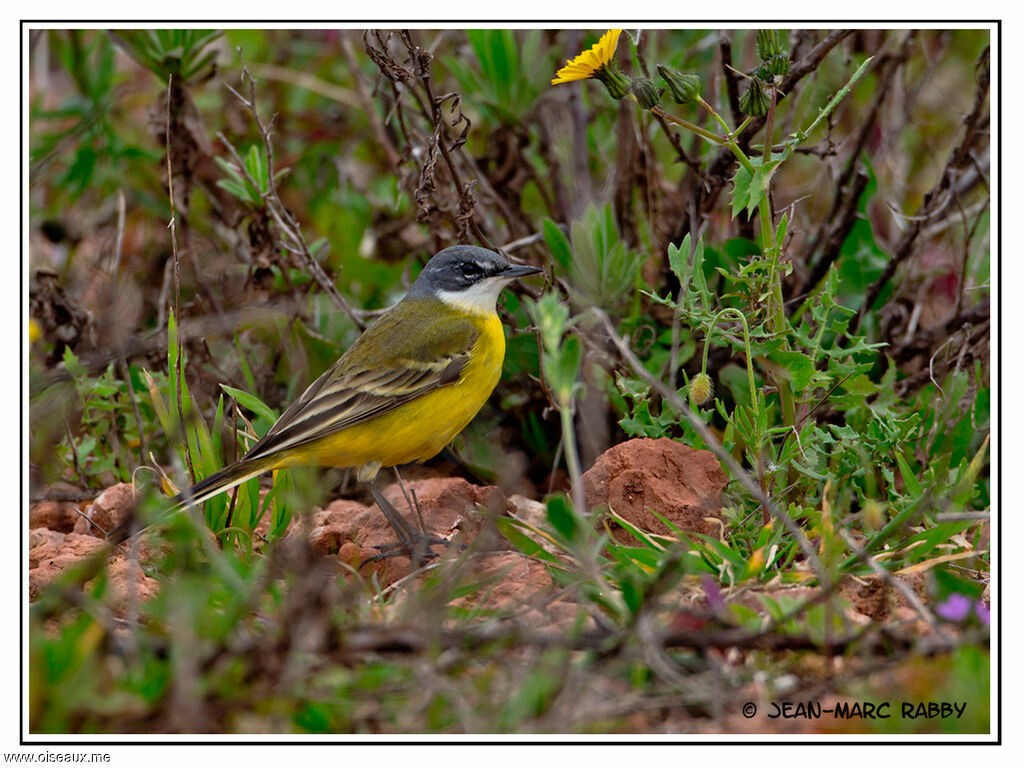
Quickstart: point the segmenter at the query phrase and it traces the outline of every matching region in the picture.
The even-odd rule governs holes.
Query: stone
[[[135,511],[141,496],[131,483],[120,483],[108,488],[101,493],[84,512],[85,517],[79,517],[74,526],[74,532],[81,534],[102,538]]]
[[[720,495],[727,483],[727,479],[716,457],[710,451],[695,449],[668,438],[639,438],[621,443],[604,452],[582,477],[588,509],[594,510],[605,506],[640,529],[657,534],[671,535],[671,530],[651,512],[656,512],[670,521],[682,531],[716,535],[720,529],[721,511]],[[612,528],[617,538],[625,543],[634,542],[633,537],[622,528]]]

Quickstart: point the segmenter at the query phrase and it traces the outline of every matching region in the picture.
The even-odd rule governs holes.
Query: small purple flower
[[[945,601],[940,603],[935,606],[935,612],[942,618],[950,622],[962,622],[968,617],[971,611],[973,601],[965,595],[958,593],[954,593],[949,595]]]
[[[704,574],[702,577],[702,585],[704,589],[708,606],[715,615],[721,617],[728,613],[727,606],[718,584],[708,575]]]
[[[990,623],[990,609],[980,600],[975,603],[975,613],[978,619],[987,627]]]

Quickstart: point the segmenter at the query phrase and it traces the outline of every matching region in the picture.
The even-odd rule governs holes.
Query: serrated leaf
[[[854,395],[869,396],[874,394],[879,391],[880,387],[865,374],[861,374],[848,379],[840,385],[840,388]]]
[[[753,172],[741,165],[733,179],[734,186],[732,204],[732,217],[735,218],[738,213],[745,209],[751,214],[757,208],[766,195],[773,175],[780,163],[780,160],[773,160],[761,165],[754,166]]]
[[[74,354],[69,346],[64,348],[63,358],[63,362],[66,370],[71,377],[76,378],[82,377],[87,373],[87,369],[77,361],[79,360]]]
[[[793,351],[778,350],[768,354],[768,359],[781,366],[792,386],[794,391],[798,393],[807,388],[814,376],[816,371],[813,360],[808,356],[802,353]]]
[[[861,436],[857,430],[848,425],[830,425],[827,426],[838,438],[853,441],[859,440]]]
[[[670,268],[679,280],[684,295],[690,281],[689,251],[690,249],[690,236],[688,233],[684,239],[682,245],[678,247],[674,244],[670,244],[668,250],[668,259]]]

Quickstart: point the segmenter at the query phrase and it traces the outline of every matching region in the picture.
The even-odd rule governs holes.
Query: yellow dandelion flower
[[[42,331],[39,324],[34,318],[30,318],[28,322],[28,336],[30,344],[31,344],[42,338]]]
[[[551,81],[551,85],[600,77],[600,70],[606,68],[613,59],[621,29],[610,29],[589,49],[581,53],[573,59],[567,61],[566,65],[556,72],[556,77]]]

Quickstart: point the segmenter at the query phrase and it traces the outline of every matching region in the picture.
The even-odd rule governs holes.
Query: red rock
[[[454,477],[424,479],[406,484],[407,491],[418,502],[426,529],[435,535],[452,538],[463,544],[478,537],[484,527],[488,515],[505,515],[514,509],[500,489],[494,486],[476,486],[462,478]],[[416,522],[416,518],[398,484],[392,484],[384,490],[384,497],[411,521]]]
[[[114,597],[115,608],[122,614],[127,607],[130,595],[134,594],[134,599],[138,604],[156,595],[159,589],[159,581],[145,574],[138,562],[129,560],[126,556],[120,555],[109,561],[107,569],[108,589]]]
[[[656,511],[682,530],[714,535],[718,532],[721,506],[720,495],[728,480],[711,451],[694,449],[668,438],[649,439],[641,438],[618,444],[602,454],[582,478],[588,506],[591,510],[606,505],[617,514],[643,530],[661,534],[670,534],[671,530],[650,511]],[[626,543],[634,540],[624,530],[616,529],[616,536]]]
[[[313,512],[312,524],[315,530],[319,527],[328,527],[343,530],[350,530],[353,526],[353,519],[366,514],[369,510],[377,510],[375,505],[369,506],[350,499],[340,499],[333,502],[324,509],[318,509]]]
[[[54,532],[42,533],[45,529],[35,530],[35,547],[30,537],[29,566],[29,598],[35,598],[41,589],[68,568],[92,554],[104,544],[101,540],[91,536],[73,533],[63,534]]]
[[[376,504],[369,505],[351,500],[338,500],[322,510],[316,510],[307,522],[297,515],[284,538],[309,535],[313,550],[320,556],[333,557],[357,569],[360,577],[375,578],[383,587],[410,575],[413,564],[407,555],[374,560],[382,549],[396,544],[397,537]],[[497,487],[476,487],[462,478],[425,478],[405,483],[410,495],[415,495],[427,530],[436,538],[450,540],[453,546],[434,545],[431,550],[441,557],[456,558],[465,550],[455,545],[476,541],[476,551],[508,546],[489,520],[489,515],[504,515],[516,509]],[[102,532],[88,520],[80,518],[71,534],[40,527],[29,532],[30,596],[35,597],[43,587],[67,569],[103,546]],[[551,588],[551,580],[544,566],[507,552],[496,555],[482,553],[468,559],[468,576],[477,581],[491,581],[487,607],[517,604]],[[107,568],[115,609],[124,611],[129,594],[142,602],[156,593],[160,584],[140,571],[137,561],[121,549],[113,550]],[[122,484],[108,489],[89,506],[86,513],[105,531],[117,526],[139,498],[130,485]],[[398,484],[384,488],[384,495],[413,525],[420,525],[417,517],[411,510]],[[138,540],[137,553],[143,563],[159,557],[161,551],[170,545],[157,539],[158,549],[145,537]],[[575,614],[575,608],[559,605],[563,618]],[[532,504],[542,512],[544,505]]]
[[[80,534],[63,534],[39,528],[34,534],[45,533],[30,540],[29,569],[29,599],[35,599],[43,589],[67,570],[93,554],[104,544],[96,537]],[[137,561],[133,561],[123,554],[116,554],[106,564],[107,591],[113,598],[111,605],[118,614],[122,615],[127,608],[129,597],[133,592],[137,603],[149,599],[158,592],[159,582],[144,573]],[[85,584],[85,590],[91,589],[91,581]]]
[[[338,553],[338,560],[356,568],[365,560],[364,551],[358,545],[352,542],[346,542],[340,546]]]
[[[398,538],[376,504],[369,506],[350,500],[337,500],[327,507],[314,513],[310,538],[314,551],[322,555],[337,554],[341,560],[360,569],[360,573],[367,577],[375,571],[381,584],[388,585],[411,573],[411,560],[405,556],[398,556],[371,563],[366,563],[383,549],[395,544]],[[493,526],[487,526],[486,515],[480,512],[480,506],[494,514],[504,514],[513,508],[497,487],[477,487],[461,478],[434,478],[406,481],[405,486],[410,495],[415,495],[427,531],[436,538],[450,540],[454,544],[468,544],[486,530],[493,536],[491,546],[501,540]],[[397,511],[418,527],[419,522],[398,485],[394,483],[383,490],[384,495]],[[444,545],[434,545],[433,552],[441,554]]]
[[[884,624],[894,620],[921,619],[917,612],[902,593],[876,574],[860,577],[844,576],[840,582],[839,594],[848,601],[851,607],[848,613],[854,620],[863,623],[871,622]],[[900,581],[926,601],[926,592],[923,574],[916,574],[893,575],[893,579]],[[925,622],[918,620],[916,632],[926,633],[931,630]]]
[[[29,529],[41,528],[68,533],[72,531],[79,516],[75,509],[75,504],[71,502],[43,501],[30,506],[29,519]]]
[[[29,569],[37,568],[42,561],[54,558],[58,555],[66,534],[46,528],[37,528],[30,531],[29,538]]]
[[[476,591],[453,600],[452,605],[468,607],[479,607],[488,611],[511,612],[530,605],[529,610],[518,618],[527,624],[541,626],[552,623],[560,616],[549,614],[545,598],[551,594],[554,588],[554,583],[546,566],[535,560],[513,552],[487,552],[471,558],[467,561],[467,573],[460,581],[467,583],[481,583],[480,588]]]
[[[105,533],[111,531],[134,511],[141,496],[130,483],[120,483],[105,490],[94,500],[88,509],[84,511],[85,517],[79,517],[74,526],[74,532],[101,538],[105,538]]]
[[[509,499],[514,508],[513,516],[518,520],[536,529],[545,529],[549,527],[546,505],[538,501],[515,494]],[[531,537],[536,544],[546,551],[558,557],[565,552],[559,545],[543,537]]]

